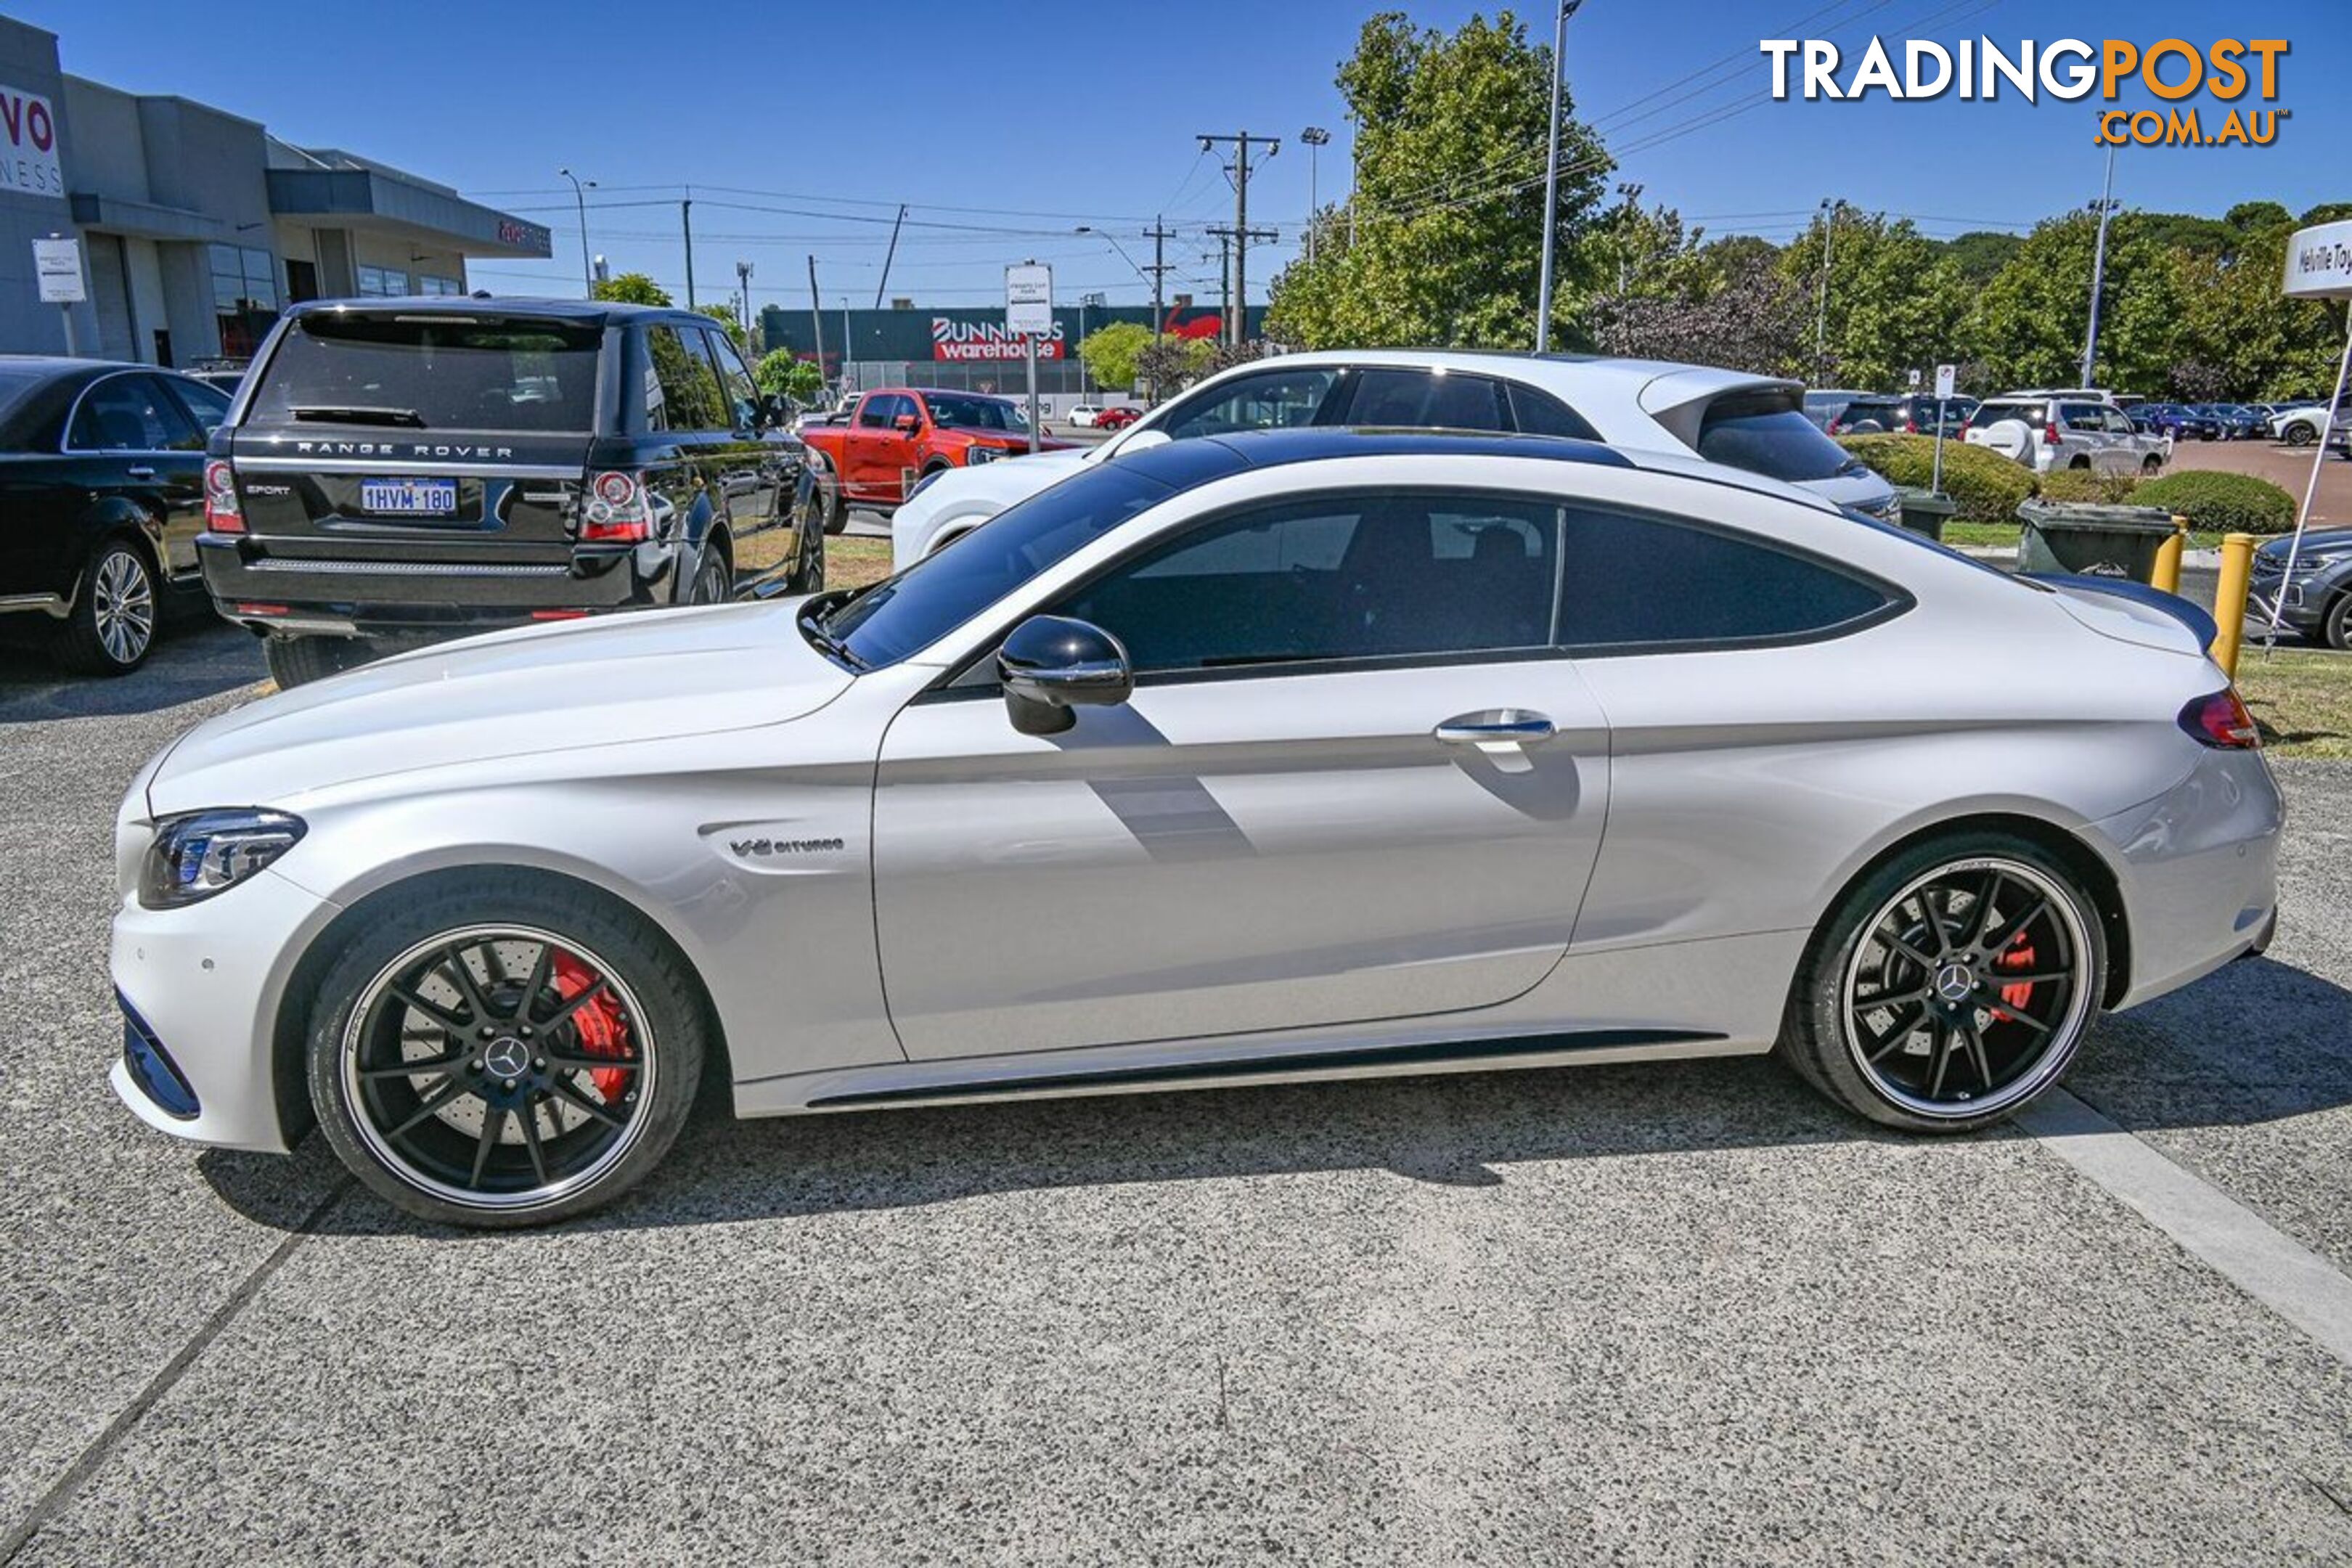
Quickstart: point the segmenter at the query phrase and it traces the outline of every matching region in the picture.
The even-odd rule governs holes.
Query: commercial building
[[[821,361],[828,382],[854,390],[880,385],[919,385],[1012,395],[1026,392],[1023,341],[1006,331],[1003,302],[970,306],[923,306],[907,299],[882,310],[792,310],[770,305],[760,312],[761,342],[766,350],[788,349],[797,357]],[[1115,321],[1153,325],[1150,306],[1072,306],[1055,308],[1053,334],[1039,343],[1039,393],[1057,411],[1087,395],[1125,395],[1129,389],[1092,386],[1075,351],[1084,336]],[[1222,318],[1214,304],[1198,305],[1191,295],[1178,295],[1169,301],[1162,329],[1172,337],[1217,339]],[[1253,305],[1247,313],[1247,335],[1262,336],[1265,308]]]
[[[247,118],[179,97],[134,94],[62,72],[56,34],[0,16],[0,352],[64,352],[69,310],[73,344],[81,353],[170,365],[247,354],[284,304],[316,298],[466,291],[469,258],[548,258],[548,229],[466,200],[448,188],[343,150],[296,147]],[[39,301],[31,242],[52,235],[79,237],[87,300],[65,309]]]

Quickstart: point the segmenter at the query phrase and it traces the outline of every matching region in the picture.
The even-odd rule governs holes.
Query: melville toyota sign
[[[1011,333],[1001,318],[995,321],[933,315],[929,321],[934,361],[1023,361],[1024,354],[1024,339]],[[1056,321],[1051,337],[1040,337],[1036,349],[1041,361],[1066,358],[1066,341],[1063,325]]]
[[[65,195],[55,113],[49,99],[0,84],[0,191],[60,197]]]

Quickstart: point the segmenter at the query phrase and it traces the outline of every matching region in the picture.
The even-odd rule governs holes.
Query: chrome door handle
[[[128,466],[124,471],[127,477],[133,479],[143,479],[153,478],[156,471],[152,467],[144,465]]]
[[[1447,744],[1497,745],[1522,745],[1550,739],[1558,733],[1557,724],[1548,716],[1532,710],[1504,709],[1460,714],[1439,724],[1433,731],[1433,739]]]

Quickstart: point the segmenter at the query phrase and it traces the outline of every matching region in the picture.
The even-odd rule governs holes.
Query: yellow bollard
[[[2151,578],[2152,586],[2168,593],[2178,594],[2182,557],[2189,524],[2187,517],[2176,514],[2173,518],[2174,532],[2159,548],[2156,557]]]
[[[2231,679],[2234,681],[2247,601],[2252,558],[2255,544],[2254,535],[2234,531],[2224,536],[2215,604],[2216,636],[2210,649],[2211,656]]]

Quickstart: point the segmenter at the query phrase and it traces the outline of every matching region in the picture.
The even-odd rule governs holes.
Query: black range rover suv
[[[271,333],[209,447],[200,554],[205,584],[220,614],[266,637],[269,668],[290,687],[392,651],[486,630],[599,613],[815,591],[824,584],[823,530],[793,529],[803,465],[784,400],[761,397],[736,346],[710,318],[688,311],[589,301],[499,300],[478,297],[322,302],[295,307]]]

